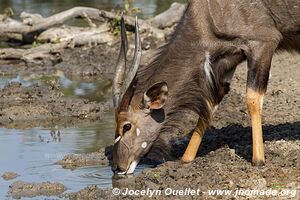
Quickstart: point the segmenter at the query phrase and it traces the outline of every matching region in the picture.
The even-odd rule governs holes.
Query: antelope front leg
[[[184,154],[181,159],[181,161],[186,163],[189,162],[193,161],[195,158],[199,147],[202,141],[202,139],[204,135],[206,127],[204,127],[203,121],[199,119],[197,125],[189,142],[187,149],[186,149]]]
[[[247,105],[251,119],[252,129],[252,159],[252,164],[256,166],[259,166],[264,165],[265,161],[264,152],[263,135],[262,130],[262,112],[263,94],[254,90],[250,88],[247,88]]]
[[[251,42],[251,53],[247,57],[248,66],[247,83],[247,90],[246,95],[247,101],[247,105],[251,120],[252,128],[252,164],[256,166],[264,165],[265,161],[264,150],[263,138],[262,125],[262,111],[263,97],[266,91],[269,78],[269,73],[271,65],[271,60],[277,46],[276,42],[265,43],[259,42]]]

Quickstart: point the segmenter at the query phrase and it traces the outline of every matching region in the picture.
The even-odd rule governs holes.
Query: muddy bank
[[[300,155],[299,151],[300,143],[300,123],[294,123],[275,126],[272,125],[265,127],[265,131],[266,166],[262,167],[253,167],[251,164],[251,136],[250,127],[243,127],[239,125],[234,125],[220,129],[214,129],[207,132],[208,136],[204,140],[198,156],[192,163],[187,164],[183,164],[179,161],[170,161],[152,169],[146,169],[139,175],[135,177],[129,177],[113,180],[113,186],[125,192],[127,188],[132,189],[146,190],[148,189],[159,190],[163,193],[169,188],[181,190],[186,188],[197,189],[201,191],[199,195],[189,196],[176,196],[156,195],[154,199],[175,199],[173,198],[185,199],[265,199],[267,196],[255,196],[239,195],[233,198],[236,191],[243,190],[269,190],[270,188],[274,190],[289,190],[294,192],[282,199],[297,199],[295,191],[300,191]],[[104,190],[95,186],[91,186],[77,192],[68,194],[67,197],[71,199],[148,199],[147,196],[114,195],[111,189]],[[232,190],[233,194],[228,196],[220,195],[209,195],[208,192],[214,189]],[[185,145],[181,145],[181,151],[184,150]]]
[[[104,77],[107,78],[112,79],[114,74],[115,66],[118,57],[120,45],[119,41],[119,37],[114,37],[115,41],[111,44],[99,44],[95,46],[86,46],[64,49],[61,54],[60,58],[57,63],[49,62],[44,62],[41,64],[37,64],[33,66],[29,66],[24,62],[16,60],[0,60],[0,75],[5,76],[15,76],[19,74],[26,77],[34,75],[40,75],[38,76],[55,74],[58,70],[63,72],[69,79],[100,79]],[[150,34],[142,34],[143,54],[142,63],[147,63],[151,59],[154,49],[162,44],[163,42],[156,39]],[[128,59],[131,60],[134,52],[134,41],[133,34],[128,33],[129,46]]]
[[[58,164],[67,169],[72,169],[84,166],[104,165],[109,165],[111,159],[112,153],[112,146],[108,146],[110,147],[100,149],[96,152],[95,152],[88,154],[72,154],[66,155],[63,159],[58,161],[56,164]]]
[[[38,183],[30,183],[21,181],[17,181],[10,185],[10,188],[9,195],[16,199],[20,199],[22,197],[26,197],[45,196],[50,196],[59,195],[63,193],[66,189],[65,186],[59,183],[45,182],[37,184]]]
[[[57,63],[46,63],[34,66],[27,66],[25,63],[12,60],[0,60],[0,67],[1,75],[6,76],[15,76],[16,74],[20,74],[24,76],[29,76],[33,74],[44,75],[55,74],[57,70],[60,70],[66,74],[69,78],[78,77],[89,77],[105,75],[113,73],[115,60],[110,58],[117,58],[118,53],[117,49],[119,45],[117,44],[110,46],[106,44],[102,44],[92,47],[85,47],[70,49],[65,49],[61,56],[61,60]]]
[[[61,125],[69,123],[75,123],[79,121],[89,120],[90,121],[100,119],[104,112],[108,110],[108,104],[104,102],[104,103],[95,102],[85,99],[65,98],[59,90],[56,85],[50,85],[35,84],[29,87],[24,87],[19,83],[13,83],[8,85],[3,89],[0,90],[0,125],[6,127],[12,127],[19,128],[39,126],[44,125],[48,126],[55,125]]]

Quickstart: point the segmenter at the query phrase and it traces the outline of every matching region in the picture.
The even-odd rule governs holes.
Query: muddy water
[[[109,145],[113,143],[114,123],[114,116],[112,112],[109,112],[99,121],[91,123],[80,124],[70,127],[52,127],[46,128],[38,127],[27,129],[12,129],[0,128],[0,175],[7,171],[11,171],[20,175],[15,180],[6,181],[0,177],[0,199],[6,195],[9,189],[9,185],[16,180],[31,182],[39,182],[50,181],[62,183],[66,186],[68,191],[77,191],[91,184],[95,184],[102,188],[107,188],[112,186],[112,173],[109,166],[95,166],[79,168],[74,170],[64,169],[59,165],[54,163],[62,159],[66,154],[75,153],[87,153],[94,152],[101,148]],[[84,81],[72,81],[62,76],[58,78],[56,77],[42,77],[31,79],[18,76],[14,77],[0,77],[0,89],[9,83],[14,82],[21,82],[24,87],[29,87],[35,83],[47,83],[57,81],[60,86],[60,91],[66,96],[72,98],[87,98],[99,101],[103,101],[110,97],[107,82],[103,81],[88,82]],[[142,165],[137,172],[141,171]]]

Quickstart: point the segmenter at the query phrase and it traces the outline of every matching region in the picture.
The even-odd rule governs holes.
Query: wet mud
[[[24,87],[19,83],[11,83],[3,89],[0,89],[0,125],[4,127],[15,128],[25,128],[39,126],[43,126],[54,127],[55,124],[70,124],[86,120],[99,120],[102,116],[104,112],[108,110],[108,103],[101,103],[84,99],[65,98],[54,85],[52,86],[39,84],[35,84],[29,87]]]
[[[22,197],[26,197],[45,196],[53,196],[62,194],[66,189],[65,186],[59,183],[45,182],[37,184],[38,183],[30,183],[21,181],[17,181],[10,185],[10,188],[9,195],[16,199],[20,199]]]

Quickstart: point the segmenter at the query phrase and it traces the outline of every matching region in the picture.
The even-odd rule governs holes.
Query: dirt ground
[[[96,120],[101,118],[104,112],[108,109],[108,105],[104,103],[93,102],[85,99],[71,99],[65,98],[60,94],[55,86],[49,86],[37,84],[29,87],[22,87],[22,85],[18,83],[13,83],[8,85],[3,89],[0,90],[0,125],[4,127],[17,128],[24,128],[40,126],[54,127],[56,125],[70,124],[85,120]]]
[[[246,63],[239,66],[232,82],[230,94],[225,97],[216,113],[212,124],[204,138],[196,160],[188,164],[183,164],[178,160],[166,162],[152,169],[145,169],[140,175],[123,178],[114,177],[112,186],[120,188],[147,189],[156,189],[164,192],[167,188],[178,189],[190,188],[195,190],[200,189],[199,195],[189,196],[171,196],[155,195],[155,199],[277,199],[299,199],[300,195],[300,81],[300,56],[285,53],[275,56],[273,61],[272,76],[264,102],[263,123],[266,159],[266,165],[262,167],[251,167],[251,130],[245,102]],[[21,127],[29,121],[35,121],[35,125],[60,118],[66,119],[66,124],[71,124],[75,121],[88,119],[95,120],[99,119],[109,105],[105,103],[98,103],[83,99],[72,100],[60,96],[54,87],[36,85],[26,88],[18,84],[12,84],[0,90],[0,125],[6,127]],[[25,74],[32,74],[55,73],[58,69],[71,78],[84,76],[98,78],[105,74],[111,76],[114,68],[106,68],[113,65],[114,61],[111,57],[116,57],[117,53],[116,47],[108,48],[100,46],[91,48],[71,50],[65,54],[62,62],[54,66],[48,66],[47,71],[41,67],[28,68],[19,64],[15,70],[10,70],[11,64],[1,65],[1,73],[8,76],[18,72]],[[283,190],[288,189],[297,190],[296,196],[273,197],[267,196],[251,196],[243,195],[233,196],[209,195],[208,191],[212,189],[226,189],[234,191],[239,188],[248,190],[255,189],[266,190],[271,189]],[[60,196],[72,199],[132,199],[134,196],[114,196],[111,189],[100,189],[95,186],[90,186],[80,191]],[[96,154],[78,158],[69,157],[64,160],[73,167],[92,164],[98,157],[103,165],[110,163],[103,155],[110,155],[101,150]],[[174,143],[171,139],[174,156],[180,157],[186,146],[188,139],[184,138]],[[190,114],[183,132],[192,129],[191,124],[195,123],[195,116]],[[73,160],[84,160],[72,165]],[[135,196],[136,199],[148,198],[144,196]]]

